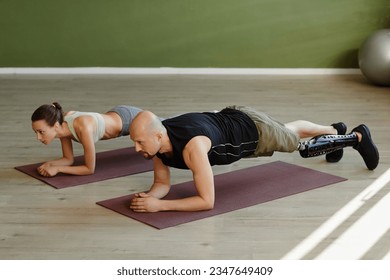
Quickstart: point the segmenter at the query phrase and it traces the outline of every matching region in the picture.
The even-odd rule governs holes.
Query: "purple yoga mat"
[[[58,174],[53,177],[43,177],[36,170],[42,163],[33,164],[15,167],[18,170],[46,183],[58,189],[80,185],[130,175],[153,170],[153,165],[152,161],[145,160],[142,155],[138,154],[133,147],[129,147],[105,152],[100,152],[96,154],[96,161],[95,174],[83,176],[78,176],[66,174]],[[74,165],[78,165],[84,163],[84,156],[75,157],[75,161]]]
[[[274,162],[227,173],[215,176],[215,193],[216,197],[214,209],[208,211],[192,212],[175,212],[137,213],[129,209],[130,202],[134,194],[124,196],[103,201],[97,202],[97,204],[156,228],[162,229],[197,220],[266,202],[306,191],[347,180],[344,178],[336,176],[291,164],[286,163],[279,161]],[[163,199],[177,199],[195,195],[196,191],[193,182],[187,182],[176,185],[172,185],[170,193]]]

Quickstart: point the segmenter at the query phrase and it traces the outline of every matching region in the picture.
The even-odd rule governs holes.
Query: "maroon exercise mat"
[[[103,201],[97,202],[97,204],[156,228],[162,229],[197,220],[247,207],[277,199],[346,180],[345,178],[336,176],[291,164],[286,163],[279,161],[274,162],[227,173],[215,176],[215,193],[216,197],[214,209],[208,211],[192,212],[175,212],[137,213],[129,209],[130,202],[134,194],[124,196]],[[171,192],[163,199],[177,199],[195,195],[196,191],[192,181],[171,186]]]
[[[124,148],[105,152],[100,152],[96,154],[96,162],[95,173],[91,175],[80,176],[65,174],[58,174],[53,177],[43,177],[36,170],[42,163],[33,164],[15,167],[18,170],[46,183],[58,189],[80,185],[130,175],[153,170],[153,165],[152,161],[145,160],[143,156],[137,153],[133,147]],[[84,163],[84,156],[77,156],[75,159],[74,165],[78,165]]]

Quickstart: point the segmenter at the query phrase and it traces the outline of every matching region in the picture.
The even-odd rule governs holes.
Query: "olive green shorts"
[[[258,132],[259,136],[259,140],[255,153],[249,157],[271,156],[275,151],[284,152],[292,152],[296,151],[299,145],[300,139],[298,135],[294,132],[289,129],[283,124],[264,113],[256,110],[250,107],[242,106],[229,106],[228,108],[239,110],[245,113],[253,120],[256,125]]]

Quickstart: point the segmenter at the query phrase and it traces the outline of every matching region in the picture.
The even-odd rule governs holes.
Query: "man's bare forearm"
[[[168,185],[156,183],[154,184],[153,184],[148,193],[150,195],[156,198],[160,199],[166,196],[168,193],[170,189],[170,186]]]

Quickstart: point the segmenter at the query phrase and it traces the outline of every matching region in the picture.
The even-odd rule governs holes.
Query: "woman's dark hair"
[[[34,112],[31,117],[32,122],[41,120],[45,120],[50,127],[54,126],[54,125],[58,120],[59,124],[62,124],[64,119],[64,114],[61,105],[57,102],[53,102],[53,103],[49,105],[49,104],[42,105],[34,111]]]

